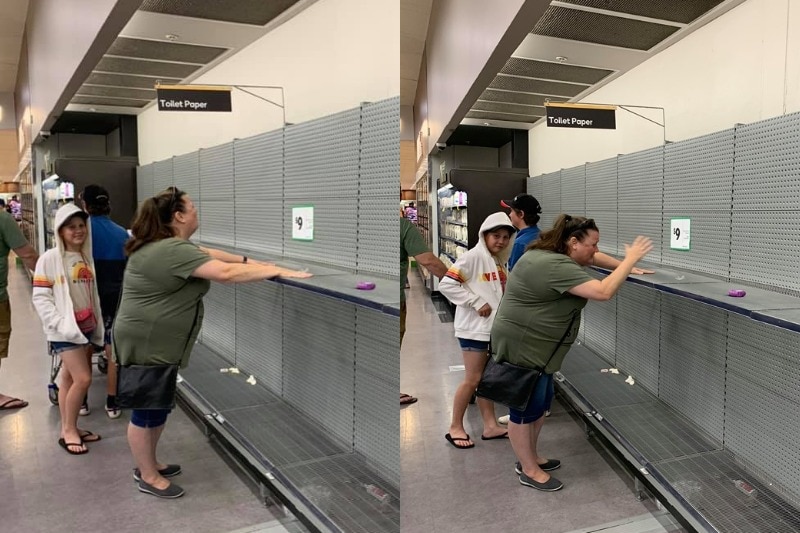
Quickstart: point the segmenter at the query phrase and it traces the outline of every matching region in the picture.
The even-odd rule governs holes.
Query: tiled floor
[[[579,422],[560,404],[554,405],[552,416],[545,423],[540,440],[541,449],[547,456],[562,459],[563,467],[555,473],[565,486],[563,490],[553,493],[543,493],[520,485],[513,469],[515,457],[508,441],[480,441],[481,423],[476,406],[468,407],[466,427],[476,444],[474,449],[456,450],[445,441],[452,407],[452,396],[464,373],[449,367],[464,364],[450,323],[442,322],[416,272],[412,272],[408,301],[408,324],[401,354],[401,391],[419,397],[419,402],[401,409],[401,532],[406,533],[439,533],[483,531],[558,533],[577,531],[616,531],[634,533],[666,531],[651,503],[637,502],[630,486],[630,481],[593,441],[587,439]]]
[[[108,419],[103,410],[105,379],[96,369],[90,395],[91,415],[79,419],[80,426],[102,435],[102,441],[90,445],[90,452],[82,456],[70,456],[58,446],[58,409],[48,401],[49,361],[39,320],[30,302],[30,284],[25,274],[11,263],[9,280],[13,330],[9,358],[4,361],[0,370],[0,391],[29,400],[30,405],[22,410],[0,411],[0,531],[25,533],[48,532],[197,532],[220,533],[235,531],[276,533],[301,530],[295,521],[274,516],[257,498],[251,488],[222,457],[197,426],[179,408],[171,415],[159,448],[161,460],[181,463],[184,472],[175,480],[187,490],[186,495],[178,500],[160,500],[137,491],[131,476],[132,463],[126,439],[127,415],[115,420]]]

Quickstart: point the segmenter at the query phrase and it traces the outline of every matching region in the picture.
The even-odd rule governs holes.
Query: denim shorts
[[[479,352],[481,351],[486,352],[489,348],[489,341],[481,341],[469,339],[457,338],[462,351],[475,351]]]
[[[543,416],[546,410],[550,410],[552,401],[554,395],[553,378],[553,374],[542,374],[538,379],[530,398],[527,407],[523,410],[509,409],[510,421],[516,424],[528,424],[534,422]]]
[[[154,409],[148,410],[132,409],[130,423],[141,428],[156,428],[164,425],[171,410],[169,409]]]
[[[82,344],[70,343],[71,342],[50,341],[50,347],[51,353],[59,354],[65,351],[74,350],[85,346],[90,343],[90,339],[94,331],[89,331],[91,332],[83,333],[86,339],[86,343]]]

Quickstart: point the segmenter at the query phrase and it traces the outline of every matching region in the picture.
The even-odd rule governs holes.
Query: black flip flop
[[[467,442],[471,440],[468,434],[465,438],[456,438],[452,437],[448,432],[445,436],[446,440],[453,446],[458,449],[468,449],[472,448],[476,445],[473,443],[467,446],[460,446],[456,444],[456,441],[461,442]]]
[[[412,396],[407,394],[401,394],[400,397],[400,405],[409,405],[417,402],[418,398]]]
[[[491,437],[486,437],[482,435],[480,440],[489,440],[504,439],[508,439],[508,432],[503,433],[503,434]]]
[[[84,443],[91,443],[99,441],[103,438],[102,437],[88,430],[79,430],[79,435]]]
[[[28,402],[17,398],[11,398],[0,405],[0,410],[10,410],[23,408],[28,406]],[[16,401],[17,405],[10,405],[15,403]]]
[[[84,449],[80,451],[74,451],[70,449],[70,446],[77,447],[83,446],[83,442],[75,443],[67,443],[63,437],[58,440],[58,444],[67,451],[70,455],[80,455],[88,453],[89,449]]]

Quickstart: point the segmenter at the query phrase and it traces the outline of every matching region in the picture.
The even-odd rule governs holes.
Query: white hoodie
[[[69,279],[64,268],[64,255],[66,251],[58,230],[71,216],[84,212],[74,204],[66,204],[57,210],[54,223],[56,247],[45,252],[38,260],[36,266],[32,300],[42,322],[45,334],[49,342],[68,342],[76,344],[86,344],[86,337],[81,331],[74,316],[74,309],[69,290]],[[97,324],[90,341],[97,346],[103,346],[104,332],[102,313],[96,283],[92,283],[92,304]],[[94,263],[92,257],[92,249],[90,225],[87,220],[86,230],[87,237],[82,246],[83,256],[96,280]]]
[[[489,341],[493,320],[503,294],[503,287],[501,275],[504,279],[507,275],[506,265],[514,242],[514,228],[507,214],[498,211],[487,217],[481,226],[479,232],[480,237],[476,246],[461,256],[440,281],[438,290],[457,306],[454,322],[455,337],[481,341]],[[508,245],[495,257],[490,253],[485,242],[485,234],[488,230],[506,225],[512,232]],[[492,307],[491,316],[481,317],[477,311],[487,303]]]

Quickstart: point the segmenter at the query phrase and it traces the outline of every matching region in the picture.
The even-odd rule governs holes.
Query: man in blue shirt
[[[119,300],[123,277],[127,259],[124,253],[124,246],[129,237],[128,232],[109,218],[111,210],[109,192],[99,185],[88,185],[80,195],[84,210],[89,213],[92,239],[92,251],[96,272],[96,278],[106,334],[105,343],[105,352],[108,363],[107,399],[105,409],[110,419],[118,418],[121,413],[116,404],[116,386],[117,370],[111,356],[111,331]],[[84,405],[86,412],[89,406]]]
[[[514,227],[518,230],[508,262],[508,268],[510,272],[514,265],[524,252],[528,245],[537,239],[540,231],[537,224],[540,219],[539,215],[542,211],[541,207],[536,198],[528,194],[519,194],[512,200],[500,200],[501,206],[510,210],[509,217]]]

